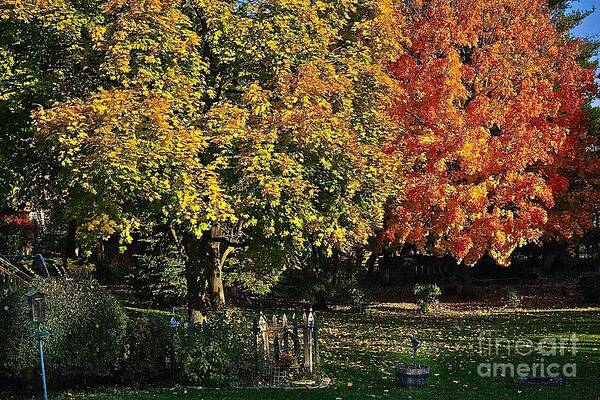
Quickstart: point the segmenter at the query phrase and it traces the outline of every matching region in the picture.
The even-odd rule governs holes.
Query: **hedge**
[[[249,353],[249,324],[239,314],[221,312],[210,315],[207,323],[200,325],[181,324],[174,337],[169,325],[169,313],[126,309],[105,289],[94,281],[75,282],[63,279],[37,280],[34,285],[46,294],[47,318],[44,327],[51,334],[43,343],[49,385],[57,389],[97,383],[122,382],[129,386],[170,379],[172,349],[176,350],[177,380],[182,383],[206,386],[230,386],[240,383],[253,383],[259,373],[253,354]],[[35,386],[39,380],[39,361],[36,343],[32,335],[36,327],[29,319],[25,294],[27,287],[0,291],[0,380]]]
[[[44,327],[51,334],[44,342],[47,374],[50,382],[65,384],[70,382],[102,379],[114,376],[122,360],[127,321],[127,317],[123,308],[110,293],[93,281],[76,282],[60,279],[49,279],[36,281],[36,287],[46,295],[47,317]],[[25,296],[25,288],[6,289],[0,301],[1,312],[0,317],[0,348],[2,349],[0,370],[4,376],[15,380],[30,381],[39,377],[39,364],[37,348],[32,334],[35,330],[35,325],[30,321]]]

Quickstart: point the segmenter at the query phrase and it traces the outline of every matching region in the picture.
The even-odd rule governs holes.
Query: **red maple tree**
[[[384,237],[394,244],[412,243],[420,250],[438,254],[450,254],[463,264],[473,264],[487,253],[500,264],[507,265],[514,249],[527,243],[539,241],[546,233],[567,236],[581,233],[587,226],[594,201],[588,178],[597,170],[597,158],[591,160],[590,141],[586,134],[586,114],[582,107],[596,94],[593,68],[583,68],[578,61],[581,43],[558,31],[544,0],[411,0],[401,6],[410,42],[404,53],[390,68],[401,88],[390,111],[401,128],[389,149],[403,154],[409,162],[404,181],[404,189],[389,209]],[[571,200],[580,205],[566,211],[556,207],[557,201],[567,204]]]

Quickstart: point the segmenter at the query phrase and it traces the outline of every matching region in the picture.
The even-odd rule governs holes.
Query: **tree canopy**
[[[252,2],[204,1],[110,1],[94,3],[15,3],[10,10],[13,23],[44,23],[57,32],[67,28],[91,50],[88,62],[98,61],[92,73],[99,85],[83,94],[71,96],[36,110],[33,116],[40,138],[60,162],[68,206],[77,217],[87,238],[104,238],[119,233],[124,243],[132,241],[132,232],[142,226],[168,226],[187,253],[191,263],[203,264],[196,274],[211,270],[229,247],[241,247],[247,264],[267,274],[295,265],[314,252],[345,252],[366,244],[374,229],[382,227],[385,200],[396,191],[401,158],[381,151],[394,126],[387,112],[396,84],[386,67],[400,52],[404,41],[395,9],[388,1],[347,1],[337,2],[276,0]]]
[[[514,248],[550,237],[569,238],[586,230],[598,204],[598,150],[587,134],[589,100],[597,94],[594,66],[586,63],[592,45],[568,35],[569,29],[585,15],[567,16],[563,0],[551,6],[542,1],[358,0],[102,0],[82,1],[2,0],[1,5],[0,133],[3,139],[0,176],[3,203],[13,202],[31,187],[41,188],[45,198],[56,200],[79,225],[80,236],[92,242],[119,235],[124,246],[133,241],[137,231],[157,229],[169,233],[185,260],[190,309],[203,309],[209,297],[222,297],[221,271],[228,255],[240,274],[252,274],[273,282],[285,268],[299,267],[310,258],[352,253],[378,235],[387,246],[413,244],[422,252],[451,255],[468,265],[489,253],[499,264],[508,264]]]
[[[581,182],[587,171],[597,168],[597,162],[589,159],[585,104],[596,94],[594,68],[580,66],[581,41],[572,39],[558,30],[551,17],[550,10],[543,1],[456,1],[433,0],[420,2],[404,2],[402,8],[411,44],[391,67],[400,87],[396,101],[391,111],[402,127],[390,151],[401,154],[408,162],[404,179],[405,191],[395,202],[388,218],[386,237],[396,243],[413,243],[420,249],[453,256],[458,260],[470,265],[487,253],[501,264],[508,264],[514,248],[537,241],[550,229],[566,236],[581,233],[590,219],[592,187],[589,182]],[[576,189],[579,203],[570,207],[568,213],[552,213],[556,203],[573,194]]]

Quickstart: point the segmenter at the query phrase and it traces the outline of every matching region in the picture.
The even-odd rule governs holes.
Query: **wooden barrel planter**
[[[427,386],[429,383],[430,367],[423,365],[416,365],[396,364],[396,379],[398,386],[403,387],[420,387]]]

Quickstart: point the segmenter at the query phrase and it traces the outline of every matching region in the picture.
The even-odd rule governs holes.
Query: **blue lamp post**
[[[172,334],[171,353],[171,373],[173,381],[175,381],[176,366],[175,365],[176,360],[175,353],[175,336],[179,323],[176,317],[175,310],[175,308],[173,308],[172,316],[169,323],[171,330]]]
[[[28,303],[30,317],[32,321],[38,325],[33,336],[37,339],[40,358],[41,371],[43,391],[43,399],[48,400],[45,369],[43,350],[43,340],[49,336],[49,332],[45,331],[42,326],[46,319],[46,308],[45,295],[32,287],[26,294]]]

